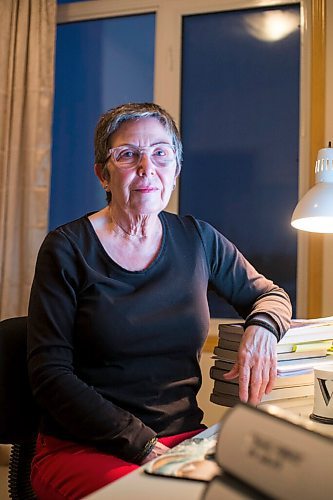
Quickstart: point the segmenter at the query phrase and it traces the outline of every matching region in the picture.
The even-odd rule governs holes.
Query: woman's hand
[[[154,459],[163,454],[170,449],[166,446],[158,441],[157,441],[154,447],[150,453],[145,457],[141,463],[141,465],[142,465]]]
[[[277,358],[276,351],[277,339],[273,334],[261,326],[253,325],[249,325],[244,332],[241,343],[239,348],[237,360],[232,369],[224,375],[225,380],[232,380],[238,377],[239,381],[239,397],[241,401],[250,403],[256,405],[260,402],[263,395],[268,393],[272,390],[277,374]]]

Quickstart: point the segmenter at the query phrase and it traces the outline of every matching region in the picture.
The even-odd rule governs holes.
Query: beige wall
[[[327,0],[326,4],[327,8],[326,15],[327,15],[326,46],[326,104],[325,127],[325,145],[322,147],[327,147],[329,141],[333,141],[333,56],[333,0]],[[323,266],[324,270],[323,285],[323,315],[328,316],[333,315],[333,235],[326,235],[324,238],[324,253]]]

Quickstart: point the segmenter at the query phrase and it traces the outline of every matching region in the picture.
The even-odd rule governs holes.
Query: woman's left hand
[[[272,390],[277,374],[277,359],[276,350],[277,340],[275,336],[263,327],[255,325],[251,325],[246,328],[239,348],[237,360],[232,369],[224,375],[226,381],[234,379],[238,377],[239,381],[239,397],[241,401],[250,403],[256,406],[261,400],[263,395],[268,393]]]

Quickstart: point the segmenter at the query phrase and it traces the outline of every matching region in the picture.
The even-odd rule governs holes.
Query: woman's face
[[[176,180],[176,159],[162,167],[154,164],[148,154],[143,153],[137,167],[129,168],[118,168],[111,158],[108,162],[108,168],[110,176],[109,185],[112,195],[112,200],[111,204],[121,210],[134,215],[147,214],[157,214],[165,208],[168,202]],[[112,136],[111,148],[128,145],[143,147],[161,143],[172,145],[172,139],[161,123],[155,118],[143,118],[124,122]]]

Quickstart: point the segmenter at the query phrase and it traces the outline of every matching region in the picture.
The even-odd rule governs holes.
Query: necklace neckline
[[[144,274],[148,272],[152,269],[158,264],[165,254],[167,249],[166,242],[168,231],[168,226],[163,211],[158,214],[158,218],[161,224],[162,230],[162,238],[161,242],[160,249],[154,261],[147,267],[141,270],[130,270],[117,263],[107,251],[97,233],[95,228],[93,224],[89,218],[90,213],[86,215],[87,222],[90,229],[89,230],[93,235],[94,238],[106,259],[114,266],[118,268],[124,272],[135,275]],[[95,212],[91,212],[92,215]]]
[[[110,222],[111,224],[114,223],[114,228],[113,228],[116,233],[124,237],[134,238],[138,238],[139,239],[144,237],[143,235],[139,235],[135,233],[128,231],[118,222],[113,218],[110,218]],[[117,230],[119,227],[120,231]]]
[[[147,234],[143,233],[138,234],[134,232],[129,231],[122,226],[116,219],[111,212],[110,208],[109,207],[108,214],[109,222],[112,226],[113,224],[113,229],[115,233],[125,238],[127,237],[131,239],[138,239],[138,240],[142,239],[147,238]],[[161,222],[159,217],[158,215],[157,220],[161,227],[162,228]],[[120,231],[118,229],[119,227]]]

